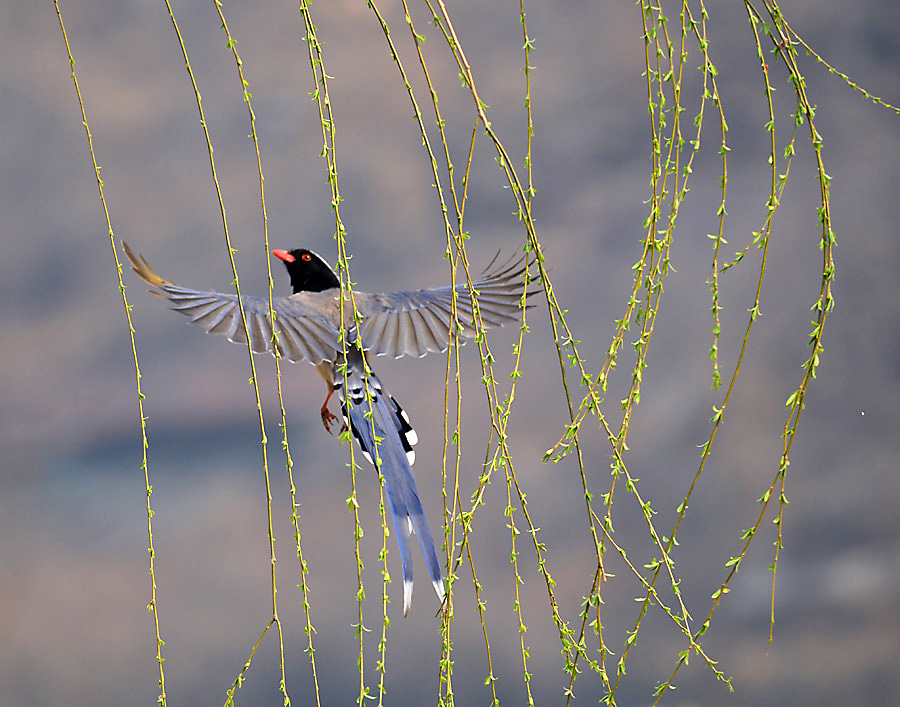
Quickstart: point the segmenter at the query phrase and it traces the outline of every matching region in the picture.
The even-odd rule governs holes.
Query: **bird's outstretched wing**
[[[338,331],[326,315],[334,309],[333,296],[325,293],[303,293],[287,297],[273,298],[273,305],[278,336],[277,346],[284,357],[292,361],[306,360],[314,364],[334,360],[338,345]],[[124,250],[136,273],[153,287],[153,291],[169,300],[173,308],[210,333],[226,335],[231,342],[246,343],[247,339],[241,319],[237,296],[233,294],[196,290],[178,285],[159,276],[141,256],[137,255],[123,242]],[[261,297],[242,297],[252,351],[257,353],[274,352],[275,342],[269,312],[269,302]]]
[[[443,352],[448,348],[452,326],[452,303],[455,295],[459,333],[462,338],[474,338],[476,331],[469,287],[464,284],[427,289],[380,294],[357,293],[355,297],[362,320],[359,324],[361,339],[366,350],[379,355],[388,355],[398,358],[405,355],[423,356],[429,352]],[[479,278],[473,282],[481,318],[485,328],[492,328],[517,320],[521,315],[523,297],[536,292],[532,290],[526,293],[528,258],[517,255],[497,265],[497,255]]]

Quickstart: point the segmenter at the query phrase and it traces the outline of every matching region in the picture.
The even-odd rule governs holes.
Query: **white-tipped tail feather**
[[[415,535],[425,560],[431,581],[439,598],[444,598],[444,585],[440,566],[411,469],[415,458],[412,446],[418,440],[407,416],[395,399],[388,394],[375,374],[366,368],[362,353],[355,347],[347,351],[347,366],[332,365],[332,384],[341,399],[343,415],[366,458],[378,460],[377,468],[384,482],[384,492],[391,515],[401,557],[404,595],[403,610],[405,616],[411,605],[413,585],[413,572],[411,536]]]

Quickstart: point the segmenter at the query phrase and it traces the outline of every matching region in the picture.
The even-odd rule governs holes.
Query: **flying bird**
[[[336,418],[328,409],[329,398],[337,390],[345,426],[349,426],[363,453],[382,476],[402,560],[405,616],[411,604],[413,581],[410,535],[416,534],[438,599],[444,601],[444,580],[412,472],[417,437],[404,410],[387,391],[368,363],[367,354],[401,356],[447,351],[454,327],[462,338],[473,338],[477,334],[468,284],[377,294],[354,291],[352,304],[346,292],[342,309],[340,282],[332,267],[319,255],[305,248],[272,251],[286,266],[294,294],[272,298],[275,328],[273,332],[268,298],[246,296],[241,298],[248,331],[244,330],[237,295],[185,288],[161,277],[123,241],[124,250],[135,272],[153,287],[151,291],[168,299],[174,308],[210,333],[226,335],[231,342],[246,343],[249,334],[251,351],[276,353],[293,362],[306,360],[314,365],[327,383],[327,395],[321,409],[322,422],[329,433]],[[518,319],[527,293],[528,256],[499,262],[496,255],[480,278],[473,282],[483,328],[496,327]],[[455,297],[457,317],[453,319],[452,304]],[[346,346],[341,340],[342,329],[346,334]],[[354,319],[353,303],[359,315]]]

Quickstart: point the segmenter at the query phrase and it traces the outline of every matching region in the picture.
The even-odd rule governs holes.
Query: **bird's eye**
[[[308,262],[312,260],[312,256],[308,253],[304,253],[301,257],[301,259]]]

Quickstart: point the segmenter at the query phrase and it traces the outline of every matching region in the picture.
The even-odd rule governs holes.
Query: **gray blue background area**
[[[0,0],[0,669],[0,704],[9,707],[150,705],[158,695],[139,425],[131,350],[110,245],[53,3]],[[775,640],[767,650],[773,527],[767,518],[703,644],[737,690],[731,695],[695,655],[664,705],[900,704],[900,410],[898,186],[900,182],[900,116],[869,101],[801,55],[831,181],[837,267],[824,353],[794,444],[777,586]],[[127,271],[126,276],[146,397],[159,607],[170,705],[220,704],[271,614],[265,496],[257,419],[245,350],[190,328]],[[632,3],[537,2],[526,2],[533,68],[535,218],[555,287],[591,371],[598,371],[632,286],[649,194],[648,118],[640,9]],[[61,1],[114,229],[165,276],[189,286],[227,290],[232,280],[196,104],[163,2]],[[761,312],[724,428],[681,530],[675,561],[686,604],[700,621],[777,468],[787,395],[800,381],[821,264],[816,214],[818,183],[804,130],[773,235]],[[371,292],[446,284],[442,218],[412,110],[373,14],[362,1],[337,0],[312,6],[329,72],[338,143],[338,165],[355,282]],[[708,285],[719,194],[718,131],[711,105],[684,205],[625,460],[666,533],[696,468],[720,394],[709,390],[711,326]],[[303,29],[295,3],[262,1],[224,6],[253,96],[262,153],[271,247],[307,246],[334,260],[333,220]],[[310,365],[285,368],[284,380],[323,705],[352,704],[357,697],[356,584],[347,449],[323,431],[317,411],[325,388]],[[576,466],[542,464],[541,455],[560,437],[567,415],[545,307],[532,309],[510,437],[517,473],[548,554],[561,612],[573,624],[592,574],[592,550]],[[173,2],[203,98],[244,292],[263,293],[266,285],[256,164],[235,67],[212,2]],[[714,3],[708,30],[729,126],[727,254],[742,248],[763,222],[768,185],[766,109],[752,34],[741,6]],[[782,7],[794,27],[828,60],[884,100],[900,104],[900,15],[886,2],[828,3],[786,0]],[[518,2],[448,4],[494,126],[522,174],[525,145],[522,39]],[[502,476],[488,488],[473,539],[501,704],[525,704]],[[288,685],[295,706],[314,703],[277,421],[272,359],[257,360],[267,418]],[[440,526],[445,359],[377,361],[379,376],[407,409],[420,435],[416,475],[433,530]],[[440,642],[434,597],[421,581],[409,617],[400,618],[399,581],[392,586],[385,705],[436,704]],[[489,144],[480,137],[470,182],[466,222],[475,269],[499,250],[514,251],[524,237]],[[546,608],[546,590],[524,535],[520,537],[521,594],[536,705],[564,704],[560,644]],[[632,650],[618,705],[646,705],[685,645],[670,621],[654,609]],[[456,705],[490,704],[484,644],[467,572],[459,583],[454,641]],[[416,18],[459,167],[472,129],[471,104],[440,38],[416,5]],[[463,494],[474,488],[487,442],[487,419],[476,348],[463,348]],[[369,629],[380,629],[380,527],[374,471],[367,467],[358,474]],[[733,367],[759,269],[757,251],[723,279],[722,367]],[[605,636],[617,661],[643,590],[612,553],[604,596]],[[269,636],[255,657],[237,704],[279,704],[277,643]],[[639,568],[654,556],[638,506],[620,486],[615,508],[616,538]],[[381,4],[424,108],[429,107],[399,2]],[[608,489],[609,447],[592,426],[584,445],[594,492]],[[791,135],[792,94],[783,73],[771,59],[781,146]],[[627,345],[604,406],[614,421],[632,369]],[[692,44],[683,100],[688,131],[696,109],[698,53]],[[516,332],[501,329],[490,338],[504,385]],[[587,672],[576,683],[577,704],[596,704],[601,681]],[[375,687],[375,632],[366,642],[367,681]],[[275,288],[289,287],[276,261]]]

